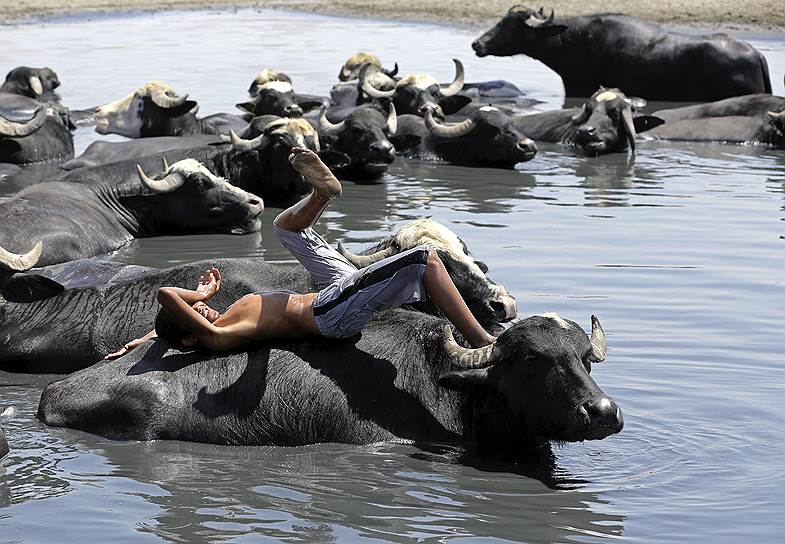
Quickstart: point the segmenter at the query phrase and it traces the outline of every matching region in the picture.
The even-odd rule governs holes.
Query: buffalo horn
[[[389,111],[387,121],[387,129],[388,135],[394,135],[397,131],[397,116],[395,108],[393,102],[390,102],[389,107]]]
[[[149,190],[154,193],[167,193],[175,190],[185,182],[184,176],[178,173],[170,173],[160,180],[156,180],[149,177],[145,174],[141,166],[137,163],[137,170],[138,176],[143,185]]]
[[[474,349],[465,348],[459,345],[455,340],[450,325],[444,327],[443,337],[444,347],[445,351],[455,365],[464,368],[482,368],[492,365],[492,355],[494,344]]]
[[[20,272],[27,270],[35,266],[41,255],[42,251],[42,242],[39,240],[31,250],[24,254],[16,254],[11,252],[0,246],[0,268],[5,268],[13,271]]]
[[[369,96],[373,98],[390,98],[395,94],[395,90],[384,91],[374,88],[366,79],[366,73],[371,63],[364,63],[359,74],[359,78],[362,90]]]
[[[162,164],[164,173],[168,172],[170,167],[166,158],[164,157],[162,157]]]
[[[0,116],[0,135],[15,137],[25,137],[35,132],[42,127],[46,120],[47,116],[46,108],[41,107],[36,113],[33,118],[25,123],[17,123],[6,119]]]
[[[335,124],[329,121],[326,115],[326,111],[323,111],[319,121],[319,126],[322,131],[326,134],[331,135],[337,135],[344,131],[346,125],[345,120]]]
[[[588,119],[589,115],[589,110],[585,104],[583,104],[579,112],[572,116],[571,121],[575,124],[580,124],[584,122]]]
[[[263,148],[267,143],[269,139],[265,133],[261,134],[255,138],[248,140],[239,137],[232,129],[229,136],[231,144],[238,149],[250,150],[258,148]]]
[[[592,315],[591,318],[592,325],[591,338],[591,353],[589,357],[591,361],[599,363],[605,361],[607,350],[606,338],[602,327],[599,320],[596,316]]]
[[[396,249],[392,246],[368,255],[358,255],[354,254],[345,248],[339,240],[338,245],[338,250],[349,262],[359,269],[364,268],[396,253]]]
[[[783,111],[778,113],[773,111],[767,111],[767,115],[770,119],[774,120],[785,117],[785,110]]]
[[[37,76],[30,76],[29,81],[31,88],[36,95],[40,95],[44,92],[42,84],[40,78]]]
[[[168,96],[164,89],[159,87],[152,90],[150,97],[156,105],[162,108],[172,108],[180,106],[185,103],[188,96],[187,94],[182,96],[173,96],[175,97]]]
[[[398,64],[396,61],[392,70],[387,70],[383,68],[381,70],[384,74],[391,78],[395,77],[397,74],[399,69]]]
[[[430,109],[426,112],[425,121],[426,127],[435,135],[445,138],[455,138],[460,137],[470,132],[475,126],[473,119],[469,118],[463,121],[451,125],[441,124],[434,119],[432,111]]]
[[[445,88],[440,88],[441,95],[445,97],[454,96],[462,90],[464,83],[464,68],[460,60],[456,59],[452,59],[455,65],[456,73],[455,77],[452,83]]]
[[[622,114],[622,118],[624,129],[631,150],[634,154],[635,148],[636,131],[635,131],[631,108],[629,106],[624,108]]]

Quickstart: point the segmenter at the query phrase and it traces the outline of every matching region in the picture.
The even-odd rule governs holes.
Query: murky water
[[[622,154],[587,160],[557,146],[542,145],[540,155],[516,171],[470,169],[426,163],[396,163],[379,186],[349,185],[321,226],[329,240],[343,239],[356,249],[416,217],[430,216],[451,226],[491,268],[492,276],[518,295],[522,314],[556,311],[589,327],[589,314],[599,315],[608,334],[609,358],[593,371],[598,382],[625,409],[625,431],[604,441],[565,445],[511,462],[471,459],[457,451],[385,444],[367,446],[319,445],[302,448],[238,448],[170,442],[122,443],[64,429],[48,429],[34,419],[41,387],[51,378],[0,373],[0,407],[12,405],[18,411],[2,420],[13,449],[0,466],[0,542],[168,541],[332,541],[591,542],[620,537],[638,542],[780,542],[785,531],[785,363],[785,152],[744,147],[642,143],[634,160]],[[242,10],[67,19],[0,28],[0,67],[50,65],[60,73],[64,103],[77,109],[120,97],[148,79],[161,78],[199,100],[204,114],[231,110],[256,72],[269,65],[287,71],[302,92],[325,93],[345,57],[359,49],[370,49],[407,70],[428,70],[449,81],[453,55],[465,61],[469,79],[509,78],[551,108],[562,104],[560,79],[535,62],[522,59],[476,59],[468,47],[475,32],[451,28]],[[161,266],[214,256],[258,256],[277,261],[290,259],[274,238],[269,223],[275,211],[269,209],[263,233],[244,237],[202,236],[138,240],[112,257],[121,261]],[[784,94],[785,42],[752,40],[768,57],[776,94]],[[87,128],[76,134],[80,150],[98,136]]]

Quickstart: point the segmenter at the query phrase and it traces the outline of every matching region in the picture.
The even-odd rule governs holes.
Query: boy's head
[[[156,317],[155,324],[155,329],[157,336],[169,342],[176,347],[185,348],[195,348],[198,344],[198,339],[194,334],[183,327],[161,307]],[[218,312],[208,306],[203,302],[197,302],[192,307],[212,323],[221,315]]]

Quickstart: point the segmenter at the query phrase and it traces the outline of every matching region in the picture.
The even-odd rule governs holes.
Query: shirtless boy
[[[244,295],[221,314],[205,304],[220,289],[221,273],[213,267],[200,278],[196,290],[168,287],[159,288],[158,299],[162,307],[156,320],[156,330],[141,338],[130,342],[107,358],[119,357],[156,334],[182,348],[202,347],[212,351],[229,351],[245,348],[255,343],[274,338],[291,338],[315,335],[344,339],[359,333],[376,312],[429,298],[476,349],[496,340],[477,321],[463,300],[435,250],[423,245],[392,256],[359,270],[313,230],[313,226],[332,200],[341,195],[341,184],[313,151],[295,147],[288,160],[313,188],[309,195],[277,216],[274,222],[274,229],[281,242],[309,272],[320,290],[314,293],[300,294],[275,292]]]

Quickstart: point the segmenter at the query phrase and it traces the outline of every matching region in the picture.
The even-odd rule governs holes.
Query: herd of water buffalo
[[[287,161],[292,146],[311,148],[342,178],[365,182],[378,180],[394,160],[413,158],[464,165],[508,168],[537,156],[537,142],[561,143],[588,155],[633,151],[638,138],[746,143],[785,147],[785,98],[772,96],[766,59],[750,45],[723,34],[691,36],[669,32],[657,25],[617,14],[563,18],[517,5],[472,45],[478,56],[526,54],[545,63],[562,77],[567,97],[585,97],[580,107],[540,112],[507,80],[465,83],[463,63],[456,59],[454,81],[442,84],[427,73],[400,74],[369,53],[356,53],[343,64],[328,97],[296,93],[290,76],[268,67],[253,79],[239,113],[197,117],[198,103],[161,82],[148,82],[125,97],[89,110],[69,110],[55,92],[61,83],[53,69],[20,67],[10,71],[0,91],[0,183],[23,175],[30,186],[0,202],[0,371],[74,374],[45,388],[37,416],[48,425],[72,427],[119,438],[189,440],[221,443],[291,445],[330,441],[362,443],[384,440],[445,441],[512,449],[548,442],[603,438],[623,428],[621,411],[590,377],[591,365],[605,358],[605,336],[596,317],[589,336],[575,323],[551,314],[518,320],[505,328],[484,366],[453,364],[461,345],[442,335],[444,320],[427,304],[382,314],[354,341],[283,342],[229,355],[170,351],[164,341],[151,341],[118,360],[99,362],[106,354],[151,329],[157,309],[155,293],[163,285],[190,286],[206,266],[218,266],[226,279],[214,303],[222,309],[245,293],[273,289],[314,290],[314,285],[302,268],[235,259],[185,265],[163,270],[98,260],[137,237],[208,232],[243,234],[259,230],[264,205],[282,207],[296,201],[310,189]],[[494,283],[455,233],[433,221],[413,222],[359,256],[339,248],[359,268],[391,253],[428,243],[435,247],[468,305],[486,328],[500,330],[512,316],[503,301],[504,288]],[[99,134],[117,133],[131,139],[123,142],[96,141],[74,159],[73,130],[92,123]],[[642,114],[648,100],[685,101],[703,103]],[[42,163],[53,165],[33,184],[27,166]],[[8,450],[0,430],[0,456]]]

